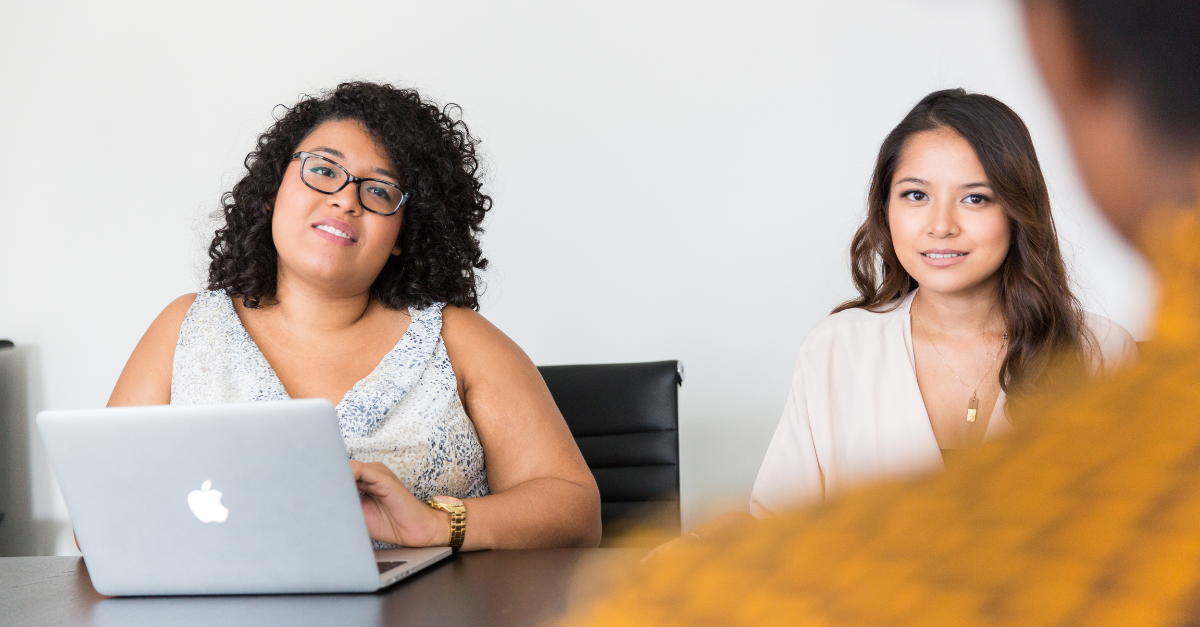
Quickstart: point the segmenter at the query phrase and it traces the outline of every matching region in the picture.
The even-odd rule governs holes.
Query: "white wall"
[[[208,218],[275,106],[352,77],[399,82],[463,106],[467,122],[484,141],[495,205],[483,244],[492,263],[482,310],[541,364],[682,359],[689,375],[680,395],[685,525],[701,520],[718,501],[742,506],[784,401],[795,351],[810,328],[850,292],[847,243],[861,216],[866,186],[879,141],[919,98],[935,88],[962,86],[999,97],[1024,116],[1036,140],[1083,300],[1141,336],[1153,289],[1142,265],[1098,218],[1070,166],[1063,135],[1026,52],[1015,4],[998,0],[873,0],[753,3],[242,2],[211,0],[201,3],[6,3],[0,33],[0,191],[4,233],[0,240],[0,333],[34,349],[33,410],[101,407],[140,334],[166,302],[201,285]],[[42,457],[35,457],[36,509],[41,518],[66,517]]]

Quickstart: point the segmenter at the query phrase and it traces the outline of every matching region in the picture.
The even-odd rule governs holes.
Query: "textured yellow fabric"
[[[1162,289],[1154,344],[1140,361],[1112,377],[1067,390],[1054,390],[1042,400],[1026,404],[1030,425],[952,465],[946,472],[919,481],[876,486],[811,510],[742,527],[726,537],[679,548],[630,573],[604,597],[566,618],[565,625],[757,625],[860,626],[1019,625],[1140,626],[1200,624],[1200,541],[1200,211],[1162,212],[1146,220],[1141,246],[1152,258]]]

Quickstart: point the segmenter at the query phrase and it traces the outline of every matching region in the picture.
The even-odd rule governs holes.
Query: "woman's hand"
[[[369,535],[373,540],[410,547],[441,546],[448,545],[450,538],[450,517],[448,513],[433,509],[413,496],[403,484],[387,466],[379,462],[365,463],[351,460],[350,465],[358,488]]]

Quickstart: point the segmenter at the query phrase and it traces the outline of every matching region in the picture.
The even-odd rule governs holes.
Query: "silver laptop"
[[[157,595],[367,592],[379,589],[449,556],[449,547],[373,551],[333,406],[324,399],[190,406],[150,406],[77,411],[41,411],[36,420],[59,483],[95,590],[106,595]]]

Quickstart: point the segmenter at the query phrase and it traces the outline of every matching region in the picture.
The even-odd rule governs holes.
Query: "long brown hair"
[[[972,146],[1009,220],[1012,242],[1000,270],[1000,306],[1009,336],[1008,350],[999,372],[999,382],[1007,394],[1031,393],[1048,373],[1061,371],[1057,366],[1084,365],[1084,350],[1096,345],[1085,325],[1082,307],[1071,291],[1052,216],[1048,192],[1029,132],[1017,113],[995,98],[958,89],[936,91],[923,98],[885,138],[878,155],[869,191],[866,218],[851,242],[852,276],[860,296],[836,307],[833,313],[854,307],[875,311],[892,310],[919,285],[900,264],[889,229],[888,206],[893,177],[907,140],[916,133],[946,128],[958,134]]]

